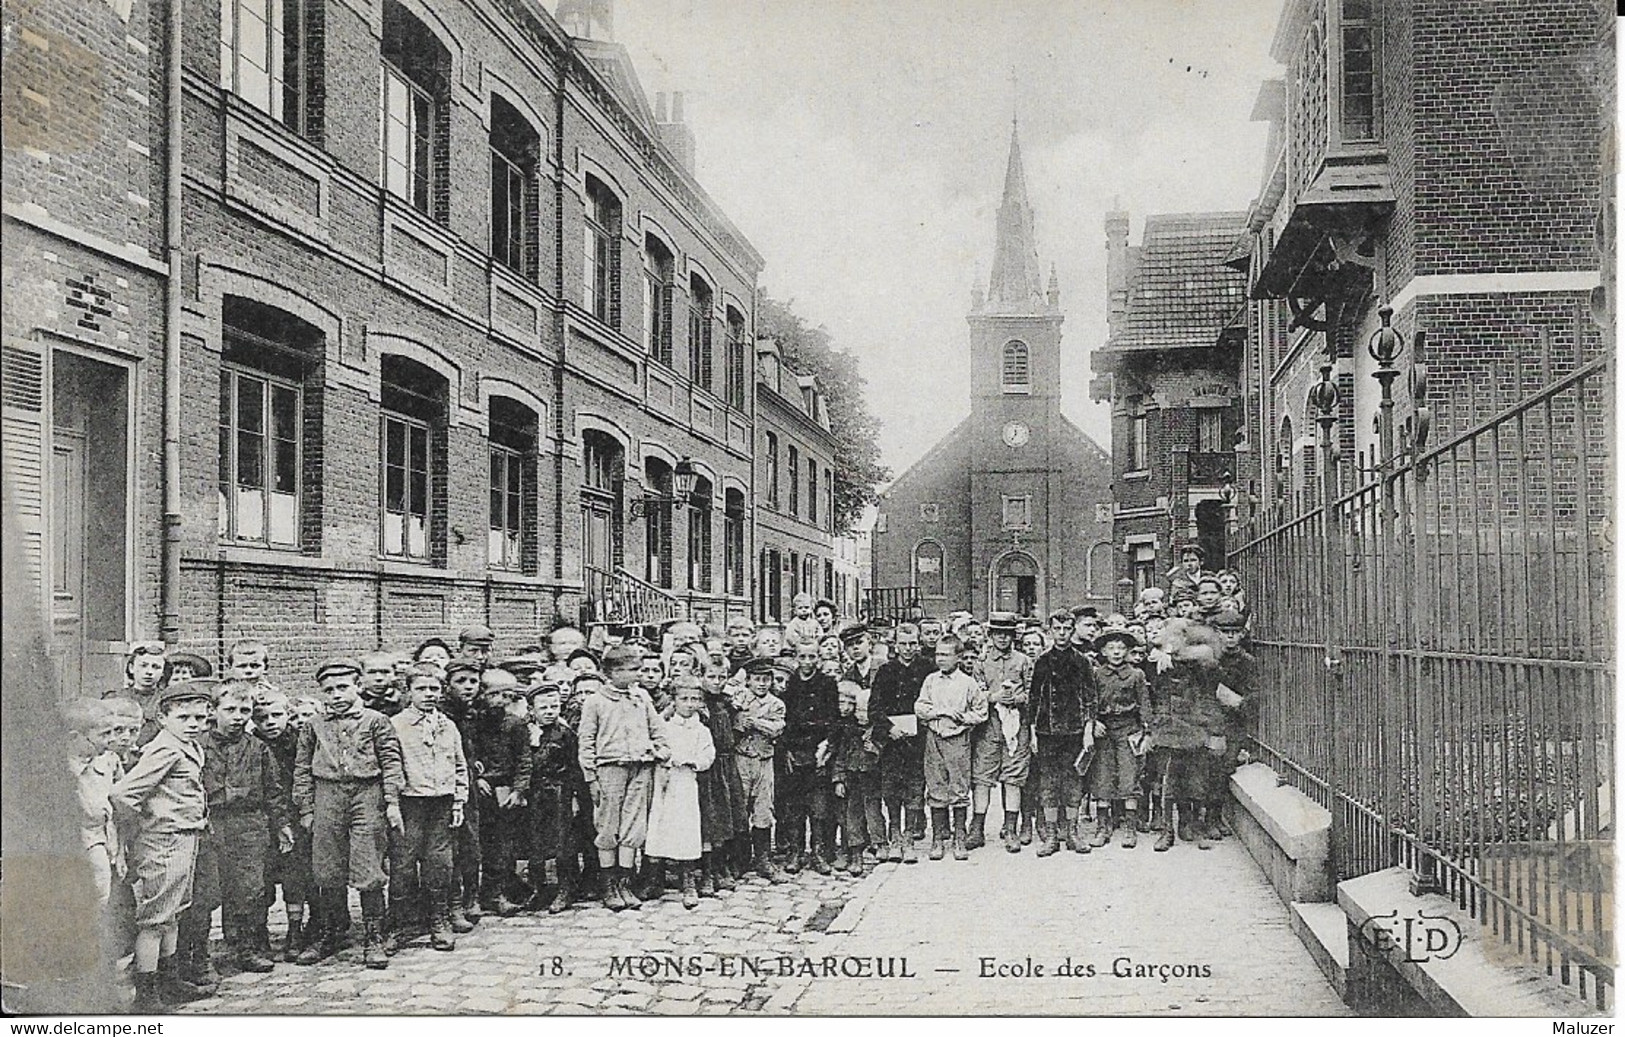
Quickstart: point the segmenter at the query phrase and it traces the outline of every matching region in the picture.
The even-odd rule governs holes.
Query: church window
[[[941,544],[928,540],[919,543],[914,550],[914,562],[915,584],[922,598],[941,598],[945,596],[944,567],[944,553]]]
[[[1029,393],[1031,389],[1031,370],[1029,350],[1025,343],[1018,341],[1011,341],[1004,346],[1002,358],[1001,379],[1002,390],[1006,393]]]
[[[1031,528],[1031,496],[1024,495],[1002,495],[1002,525],[1005,530],[1022,530]]]

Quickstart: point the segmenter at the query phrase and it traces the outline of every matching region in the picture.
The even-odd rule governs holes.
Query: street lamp
[[[646,516],[657,510],[686,505],[690,502],[696,478],[696,471],[690,458],[685,456],[673,467],[672,494],[645,492],[641,497],[633,498],[628,505],[629,515],[634,518]]]

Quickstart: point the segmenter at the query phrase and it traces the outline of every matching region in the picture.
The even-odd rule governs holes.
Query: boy
[[[790,676],[784,696],[787,714],[778,754],[783,763],[782,782],[776,789],[779,808],[779,840],[787,871],[793,874],[800,870],[805,827],[810,821],[811,833],[810,867],[820,874],[830,874],[836,822],[830,804],[830,781],[817,756],[820,745],[831,739],[838,718],[838,693],[835,679],[819,671],[817,640],[801,640],[795,647],[795,672]]]
[[[1195,598],[1198,618],[1206,620],[1218,611],[1218,604],[1223,595],[1218,578],[1211,574],[1204,574],[1197,579],[1195,586]]]
[[[928,855],[931,860],[942,860],[952,813],[952,853],[955,860],[967,860],[965,817],[970,798],[971,762],[971,729],[988,719],[987,693],[975,679],[961,670],[961,643],[957,638],[945,637],[936,644],[935,658],[937,670],[924,680],[914,713],[926,725],[924,755],[926,798],[932,817],[932,841]]]
[[[67,763],[76,783],[80,808],[81,845],[95,879],[99,906],[105,911],[109,901],[113,880],[124,873],[122,845],[114,820],[111,799],[112,787],[123,774],[122,764],[113,749],[115,722],[111,710],[100,700],[81,699],[70,702],[62,710],[68,732]]]
[[[923,803],[923,738],[907,735],[893,725],[890,718],[912,716],[923,682],[935,669],[934,659],[921,655],[921,630],[913,623],[901,623],[896,636],[897,656],[876,670],[869,703],[869,714],[875,744],[879,747],[879,792],[886,811],[887,836],[886,861],[914,864],[918,858],[915,844],[925,836],[925,819]]]
[[[376,651],[362,655],[359,691],[362,705],[389,718],[401,711],[404,706],[401,695],[401,685],[397,678],[396,666],[398,657],[394,652]]]
[[[267,847],[263,905],[268,909],[276,900],[276,886],[280,883],[287,920],[287,930],[283,951],[283,960],[292,964],[305,945],[306,904],[312,887],[310,835],[302,826],[294,826],[292,848]],[[255,733],[267,745],[276,761],[281,779],[280,797],[285,815],[291,819],[298,814],[293,805],[293,773],[296,761],[301,722],[294,717],[289,699],[280,691],[273,688],[261,688],[255,692],[253,715]]]
[[[593,808],[598,860],[602,872],[601,893],[605,906],[614,911],[641,908],[641,900],[630,890],[629,877],[645,840],[654,763],[670,757],[660,719],[648,695],[635,683],[642,658],[640,648],[618,644],[604,654],[604,677],[582,674],[576,681],[590,692],[583,697],[577,756]]]
[[[1076,852],[1087,852],[1090,844],[1082,836],[1082,782],[1073,765],[1082,748],[1084,725],[1093,721],[1096,696],[1092,665],[1084,650],[1088,627],[1080,622],[1072,626],[1072,638],[1058,642],[1034,663],[1029,704],[1036,741],[1036,758],[1042,819],[1039,824],[1037,856],[1046,857],[1058,852],[1063,829],[1068,847]]]
[[[262,641],[255,639],[241,639],[233,644],[227,654],[226,661],[229,679],[245,682],[250,685],[268,684],[268,646]]]
[[[738,736],[735,745],[735,759],[749,820],[752,857],[757,874],[771,884],[780,881],[781,875],[771,858],[774,796],[774,765],[775,743],[785,730],[786,703],[773,693],[775,661],[760,655],[748,661],[741,671],[746,675],[747,687],[733,696],[734,726]]]
[[[464,628],[459,635],[459,657],[471,659],[483,670],[490,664],[494,635],[490,628],[481,624],[474,624]]]
[[[752,643],[754,631],[749,619],[741,615],[736,615],[729,618],[726,626],[727,656],[730,677],[737,672],[753,656]]]
[[[390,720],[400,746],[403,783],[400,793],[401,834],[392,848],[390,894],[391,929],[382,946],[386,955],[394,952],[423,907],[422,894],[426,893],[431,946],[438,951],[455,950],[448,902],[452,876],[452,832],[461,825],[469,790],[469,773],[458,729],[439,711],[444,689],[440,669],[432,664],[417,664],[408,672],[408,705]]]
[[[235,678],[220,685],[215,729],[199,740],[204,752],[204,781],[208,796],[210,835],[218,876],[225,950],[242,971],[261,973],[272,971],[273,963],[259,951],[256,936],[265,923],[265,867],[274,836],[277,853],[291,853],[293,841],[291,819],[283,794],[284,778],[270,746],[247,730],[254,711],[254,686]]]
[[[301,732],[295,766],[294,795],[302,826],[312,833],[313,867],[318,897],[323,899],[322,930],[296,960],[311,965],[335,954],[337,937],[334,919],[345,911],[346,885],[360,890],[363,916],[363,965],[376,969],[388,968],[381,946],[381,929],[384,913],[385,860],[389,830],[401,831],[404,825],[399,799],[404,780],[400,742],[388,718],[361,705],[359,690],[360,665],[343,659],[326,662],[316,672],[316,681],[328,700],[328,715],[316,718]]]
[[[854,682],[844,681],[838,685],[838,720],[831,739],[831,776],[834,795],[841,813],[849,871],[854,878],[861,878],[865,872],[864,852],[869,831],[884,832],[885,826],[880,810],[880,792],[878,782],[879,755],[870,739],[869,719],[861,714],[858,703],[863,689]]]
[[[212,678],[214,674],[212,665],[204,658],[194,653],[184,652],[169,653],[168,659],[170,666],[170,682],[187,680]]]
[[[505,670],[490,668],[482,673],[482,702],[475,729],[473,769],[480,826],[482,872],[479,897],[480,911],[511,918],[529,894],[519,894],[516,873],[518,850],[517,836],[525,820],[519,809],[522,796],[514,787],[530,750],[526,703],[519,693],[517,679]]]
[[[973,769],[972,774],[973,815],[966,848],[974,850],[985,844],[985,821],[994,785],[1002,787],[1003,821],[1000,836],[1008,853],[1020,853],[1019,826],[1023,790],[1030,774],[1032,735],[1028,705],[1033,661],[1013,647],[1018,621],[1013,612],[995,612],[990,615],[987,627],[990,642],[973,669],[973,676],[982,683],[988,695],[990,719],[972,732]]]
[[[482,915],[479,905],[479,879],[482,860],[478,803],[478,796],[471,794],[464,806],[463,823],[454,830],[452,847],[455,887],[449,905],[450,926],[454,933],[471,932]],[[480,665],[472,658],[460,657],[448,663],[444,671],[447,689],[442,702],[442,712],[456,725],[471,782],[477,778],[476,748],[477,702],[481,685]]]
[[[859,619],[841,626],[839,636],[850,662],[847,666],[842,679],[856,683],[866,690],[872,688],[875,673],[881,662],[875,657],[873,636],[868,625]]]
[[[554,859],[557,878],[556,893],[547,904],[548,914],[560,914],[573,904],[579,884],[574,807],[582,788],[576,733],[561,721],[562,691],[554,684],[537,690],[531,699],[532,715],[531,746],[526,766],[528,770],[527,795],[529,807],[527,853],[530,885],[540,900],[545,884],[546,861]]]
[[[794,648],[804,641],[810,641],[815,644],[824,631],[814,616],[815,600],[811,594],[804,591],[795,595],[792,601],[792,618],[785,624],[784,641],[787,646]]]
[[[1145,720],[1150,714],[1149,687],[1145,673],[1129,659],[1129,652],[1141,643],[1129,629],[1109,628],[1095,641],[1103,662],[1093,671],[1098,690],[1095,758],[1088,777],[1099,821],[1090,843],[1096,848],[1105,846],[1111,839],[1115,827],[1122,831],[1121,847],[1129,850],[1136,846],[1140,754],[1137,750],[1145,738]]]
[[[133,768],[114,784],[110,799],[116,811],[139,819],[130,859],[136,904],[135,993],[133,1013],[158,1013],[186,998],[187,992],[179,982],[175,968],[179,915],[190,903],[197,840],[206,823],[207,806],[203,783],[203,750],[197,744],[213,712],[217,682],[193,681],[174,685],[157,694],[160,727]]]
[[[577,650],[585,648],[587,639],[577,627],[565,624],[555,628],[549,636],[548,644],[551,661],[555,663],[564,664],[568,663],[570,656]]]

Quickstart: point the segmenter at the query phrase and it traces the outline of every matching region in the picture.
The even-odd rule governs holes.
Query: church
[[[1013,129],[989,283],[973,287],[968,321],[973,355],[971,414],[880,494],[872,540],[873,614],[901,613],[914,603],[928,616],[965,608],[980,616],[994,609],[1039,617],[1056,607],[1092,604],[1106,611],[1114,600],[1110,455],[1061,413],[1061,350],[1063,318],[1053,266],[1046,284],[1042,277],[1018,136]]]

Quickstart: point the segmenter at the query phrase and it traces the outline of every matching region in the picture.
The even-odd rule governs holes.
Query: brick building
[[[163,34],[138,0],[123,26],[116,6],[85,1],[61,17],[97,71],[102,135],[53,142],[43,127],[34,167],[7,162],[7,232],[24,232],[27,244],[7,256],[7,289],[38,304],[7,308],[7,442],[27,382],[12,355],[72,354],[57,367],[85,398],[123,400],[123,417],[47,397],[40,427],[122,439],[120,472],[69,458],[70,436],[51,435],[45,486],[87,482],[81,517],[60,500],[43,549],[104,577],[122,541],[125,610],[72,637],[112,658],[130,638],[159,635],[214,658],[239,635],[269,639],[277,671],[297,675],[320,655],[385,643],[396,647],[486,621],[511,645],[559,617],[651,620],[686,610],[701,620],[749,611],[753,302],[760,257],[696,182],[680,95],[648,102],[622,47],[603,39],[606,4],[570,10],[573,37],[536,4],[517,0],[183,0],[180,79],[181,207],[172,270],[151,212],[162,202]],[[177,278],[180,429],[172,452],[161,445],[164,274]],[[176,550],[161,551],[159,491],[166,452],[174,460]],[[56,38],[43,74],[64,107],[85,106]],[[121,512],[125,537],[102,538]],[[58,4],[31,14],[54,26]],[[160,554],[180,573],[166,580]]]
[[[1237,484],[1245,482],[1251,462],[1243,438],[1240,378],[1246,334],[1246,278],[1224,263],[1247,218],[1245,212],[1147,216],[1140,246],[1129,245],[1129,215],[1114,211],[1106,215],[1108,341],[1091,355],[1093,397],[1111,405],[1113,474],[1112,541],[1116,550],[1118,605],[1125,609],[1142,588],[1161,584],[1183,544],[1198,543],[1213,566],[1223,563]]]
[[[1061,313],[1056,275],[1042,282],[1019,142],[1013,133],[1002,202],[998,211],[995,251],[987,292],[974,288],[969,322],[973,357],[971,414],[881,493],[871,544],[874,588],[907,590],[929,614],[967,607],[980,615],[995,609],[1035,615],[1057,606],[1110,601],[1112,583],[1110,501],[1111,460],[1105,452],[1060,412]]]
[[[1306,397],[1324,364],[1339,392],[1333,428],[1337,484],[1347,488],[1376,458],[1378,387],[1366,347],[1386,302],[1407,342],[1426,329],[1433,444],[1466,430],[1610,347],[1593,315],[1593,296],[1601,281],[1598,242],[1610,188],[1604,166],[1612,120],[1615,67],[1612,8],[1589,0],[1468,4],[1438,0],[1287,0],[1271,50],[1287,75],[1263,84],[1252,117],[1270,122],[1263,186],[1230,260],[1246,272],[1254,303],[1244,385],[1248,438],[1264,461],[1247,497],[1259,520],[1272,525],[1318,500],[1317,427]],[[1405,376],[1416,358],[1409,348],[1398,360],[1395,418],[1402,440],[1410,433],[1414,407]]]
[[[837,584],[834,491],[834,458],[840,446],[831,431],[826,401],[814,377],[797,373],[784,359],[776,342],[763,338],[756,343],[756,456],[758,461],[756,507],[756,617],[782,621],[790,617],[793,596],[804,591],[817,599],[826,598],[839,604],[847,589]]]

